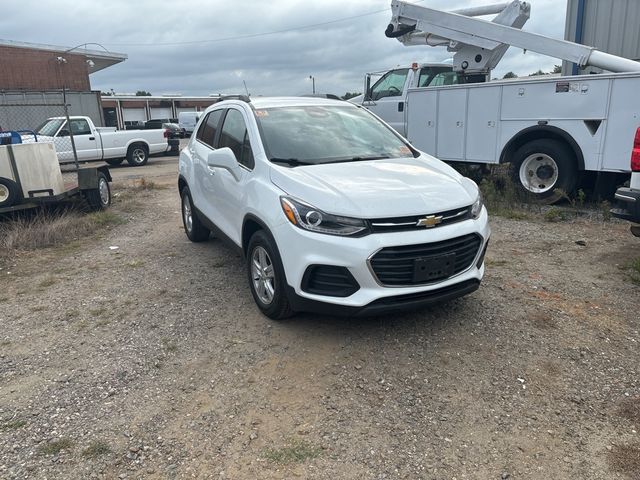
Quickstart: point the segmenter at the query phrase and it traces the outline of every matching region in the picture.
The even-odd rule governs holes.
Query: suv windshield
[[[279,163],[287,163],[291,166],[376,159],[383,158],[413,157],[413,151],[405,142],[390,129],[365,110],[354,106],[332,106],[318,105],[314,106],[278,107],[255,110],[255,114],[261,133],[264,146],[270,160]]]
[[[46,136],[54,136],[58,130],[65,121],[64,119],[50,119],[41,124],[36,130],[37,135]]]

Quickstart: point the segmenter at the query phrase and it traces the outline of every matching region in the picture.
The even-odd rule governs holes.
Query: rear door
[[[193,164],[194,174],[193,183],[191,187],[194,205],[208,218],[214,223],[218,224],[218,211],[215,204],[214,197],[214,178],[215,170],[208,167],[207,162],[208,155],[213,150],[218,134],[218,127],[225,111],[224,108],[210,112],[201,124],[196,134],[196,138],[191,141],[188,147]]]

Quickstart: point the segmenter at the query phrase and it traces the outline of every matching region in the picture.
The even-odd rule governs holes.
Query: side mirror
[[[240,180],[240,168],[236,158],[232,150],[228,147],[224,147],[210,152],[207,158],[207,166],[214,168],[221,168],[229,171],[236,180]]]
[[[59,131],[58,136],[59,137],[66,137],[70,136],[70,134],[69,130],[63,129]]]
[[[371,77],[368,73],[365,78],[365,90],[364,101],[372,101],[371,81]]]

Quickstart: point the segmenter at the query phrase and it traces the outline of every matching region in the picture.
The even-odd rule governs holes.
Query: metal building
[[[565,32],[565,39],[571,41],[594,47],[605,52],[640,61],[640,30],[639,26],[640,14],[640,0],[567,0],[567,10]],[[591,66],[581,70],[574,64],[564,61],[562,75],[597,73],[601,71]]]

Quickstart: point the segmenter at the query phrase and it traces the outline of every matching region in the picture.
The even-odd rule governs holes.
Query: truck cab
[[[382,118],[391,126],[402,135],[406,135],[405,109],[407,92],[409,88],[446,86],[469,83],[486,82],[486,75],[467,75],[454,71],[451,63],[436,63],[420,64],[414,63],[410,67],[398,68],[384,72],[376,72],[367,74],[365,78],[365,94],[354,98],[350,101],[361,104],[374,113]]]

